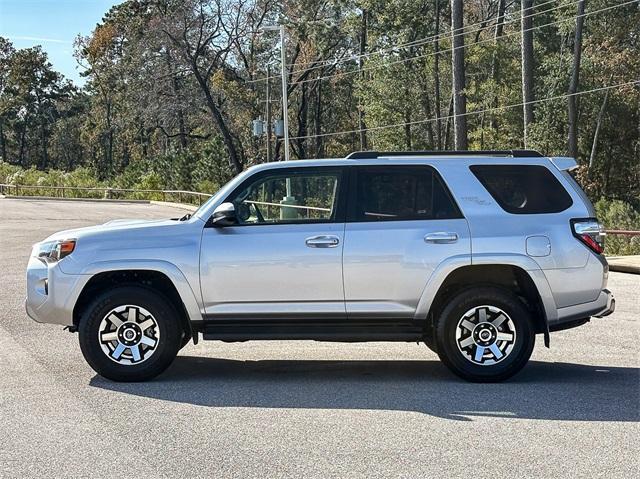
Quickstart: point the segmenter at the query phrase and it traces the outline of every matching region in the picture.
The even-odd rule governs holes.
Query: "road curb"
[[[609,270],[614,272],[618,272],[634,274],[640,274],[640,255],[631,255],[629,256],[615,256],[607,257],[607,261],[609,265]]]

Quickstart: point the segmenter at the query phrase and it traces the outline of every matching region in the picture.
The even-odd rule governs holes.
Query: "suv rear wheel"
[[[81,350],[89,365],[100,375],[116,381],[142,381],[150,379],[161,373],[172,363],[180,347],[182,331],[178,315],[172,305],[156,292],[145,287],[133,286],[113,288],[101,295],[85,310],[79,325],[79,337]]]
[[[522,369],[529,359],[534,347],[535,337],[530,315],[518,298],[510,292],[498,288],[483,287],[467,289],[456,294],[440,313],[436,327],[436,337],[438,354],[443,363],[457,375],[467,380],[478,382],[491,382],[504,380],[512,376]]]

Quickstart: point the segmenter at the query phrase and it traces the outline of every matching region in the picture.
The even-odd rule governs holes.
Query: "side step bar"
[[[208,340],[237,341],[260,340],[308,340],[346,342],[385,341],[422,341],[424,336],[423,325],[409,320],[396,321],[392,320],[360,322],[348,320],[342,321],[319,322],[314,320],[300,321],[258,321],[242,320],[230,321],[207,321],[202,325],[203,339]]]

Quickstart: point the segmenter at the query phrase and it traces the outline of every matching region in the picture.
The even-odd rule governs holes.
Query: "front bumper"
[[[27,315],[36,322],[58,324],[66,326],[73,326],[73,309],[79,295],[90,276],[86,275],[70,275],[62,272],[58,263],[46,263],[35,257],[31,257],[27,267],[27,296],[25,302],[25,307]]]
[[[607,289],[603,289],[596,300],[592,302],[584,303],[558,309],[558,319],[549,322],[549,327],[551,331],[556,330],[566,329],[586,323],[590,317],[596,317],[601,318],[612,314],[615,310],[615,299],[612,293]]]

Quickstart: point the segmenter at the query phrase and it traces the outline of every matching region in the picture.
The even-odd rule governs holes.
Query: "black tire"
[[[530,314],[520,300],[513,294],[506,290],[494,287],[478,287],[459,291],[441,311],[437,318],[436,331],[437,351],[441,360],[450,370],[463,379],[474,382],[499,382],[511,377],[521,370],[530,358],[535,344],[535,334]],[[479,314],[487,314],[489,318],[497,317],[500,313],[493,313],[489,308],[478,308],[482,306],[487,306],[501,310],[510,318],[511,322],[505,321],[495,330],[496,333],[508,326],[515,329],[515,335],[509,352],[500,359],[488,348],[479,348],[477,342],[463,349],[456,337],[458,326],[467,312],[477,308],[474,318]],[[481,349],[491,358],[488,362],[483,355],[477,361],[485,361],[490,364],[478,364],[472,351],[476,351]],[[459,331],[468,331],[467,341],[478,332],[461,326]],[[480,319],[476,319],[475,327],[480,323]],[[505,347],[506,343],[497,343]]]
[[[175,358],[180,347],[182,336],[182,330],[179,317],[172,305],[159,294],[153,290],[142,286],[122,286],[109,290],[97,297],[95,301],[89,305],[83,313],[79,325],[79,341],[81,350],[88,364],[99,374],[104,377],[115,381],[130,382],[149,380],[161,373],[170,365]],[[102,348],[99,339],[100,324],[107,314],[115,308],[124,305],[134,305],[146,309],[155,319],[159,333],[159,339],[152,354],[145,360],[137,364],[121,364],[109,358]]]

